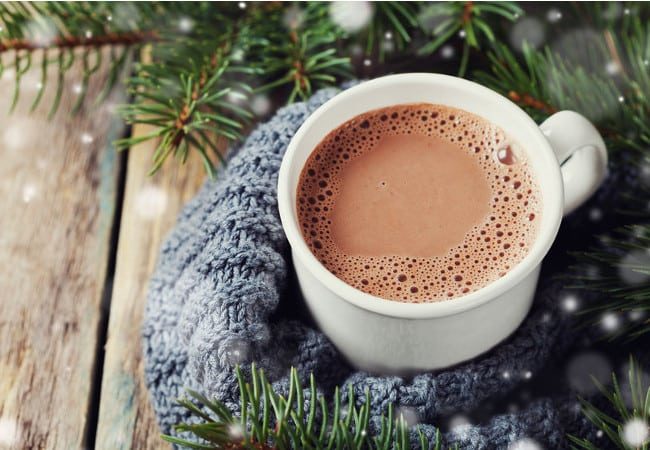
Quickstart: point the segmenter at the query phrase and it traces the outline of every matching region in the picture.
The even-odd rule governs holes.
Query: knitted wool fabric
[[[422,429],[429,436],[434,436],[436,419],[442,414],[475,407],[488,398],[504,394],[538,371],[551,356],[558,354],[569,340],[565,317],[554,307],[559,289],[543,279],[533,309],[524,323],[510,338],[489,352],[473,360],[448,369],[407,378],[371,375],[353,370],[328,340],[305,316],[299,294],[290,289],[291,260],[278,215],[276,195],[277,176],[283,154],[292,136],[312,111],[339,91],[333,88],[317,92],[309,101],[284,107],[268,122],[259,126],[233,156],[216,181],[208,181],[197,195],[183,210],[174,229],[163,246],[155,273],[150,283],[143,334],[146,380],[162,430],[170,433],[172,425],[187,419],[187,411],[175,403],[188,387],[223,401],[235,411],[238,407],[238,391],[234,371],[236,363],[247,367],[251,361],[264,368],[278,392],[287,392],[288,368],[295,365],[304,381],[312,371],[323,393],[330,396],[334,387],[352,385],[358,396],[369,390],[375,422],[391,401],[397,408],[408,408],[416,413]],[[532,439],[547,448],[566,448],[566,432],[589,437],[593,432],[577,409],[575,400],[541,399],[519,413],[499,416],[486,424],[461,426],[444,435],[445,443],[469,449],[506,448],[512,443],[524,439]]]

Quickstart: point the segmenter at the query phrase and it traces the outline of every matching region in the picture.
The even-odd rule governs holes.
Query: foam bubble
[[[303,236],[317,258],[336,276],[360,290],[383,298],[406,302],[427,302],[444,300],[461,296],[477,290],[503,276],[523,259],[528,252],[539,223],[540,201],[536,182],[526,160],[515,144],[499,128],[477,116],[461,110],[440,105],[424,104],[409,104],[374,110],[356,117],[332,132],[314,149],[302,172],[297,193],[297,208]],[[378,256],[355,255],[343,252],[334,240],[331,233],[332,213],[341,190],[340,171],[354,160],[371,151],[386,137],[408,134],[428,136],[454,143],[454,148],[471,156],[484,172],[491,192],[489,210],[483,221],[467,231],[463,240],[443,255],[434,257]],[[379,181],[378,189],[388,188],[388,183]]]

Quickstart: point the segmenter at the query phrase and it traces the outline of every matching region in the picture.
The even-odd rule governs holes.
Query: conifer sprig
[[[601,431],[602,439],[608,441],[618,449],[625,450],[648,450],[650,446],[650,387],[644,379],[642,370],[637,361],[630,357],[627,385],[622,386],[614,373],[612,373],[612,388],[607,387],[595,380],[599,390],[608,402],[608,407],[613,413],[604,410],[584,399],[580,400],[584,415]],[[583,437],[569,436],[573,450],[597,450],[603,447],[603,442],[593,442]],[[643,443],[644,428],[646,439]],[[634,442],[638,438],[638,442]]]
[[[275,100],[293,101],[306,99],[319,87],[336,84],[352,75],[348,52],[354,43],[364,42],[367,55],[384,60],[388,52],[385,42],[389,35],[391,51],[405,50],[414,37],[429,33],[422,25],[424,15],[437,20],[439,16],[457,31],[463,30],[467,35],[466,43],[477,48],[480,40],[494,38],[493,21],[511,17],[520,9],[512,3],[489,3],[455,2],[440,10],[428,10],[429,4],[414,2],[382,2],[374,4],[371,20],[360,33],[346,33],[330,16],[330,3],[231,2],[225,3],[195,2],[32,2],[0,2],[0,71],[11,69],[16,82],[12,105],[17,105],[23,76],[36,61],[40,61],[41,81],[32,105],[33,110],[40,103],[49,80],[56,83],[51,115],[57,111],[65,85],[65,75],[79,59],[83,67],[81,82],[75,88],[78,98],[74,110],[78,111],[84,101],[89,82],[105,63],[110,65],[108,80],[99,103],[120,78],[121,70],[147,44],[149,59],[137,63],[128,84],[133,101],[120,110],[129,124],[148,124],[154,129],[148,134],[118,141],[119,148],[128,148],[140,142],[154,140],[152,173],[156,171],[170,156],[184,162],[193,148],[199,153],[209,174],[214,176],[216,163],[222,161],[222,154],[215,142],[222,138],[232,141],[240,138],[241,130],[251,121],[250,100],[253,95],[271,91]],[[445,28],[434,32],[435,47],[425,45],[425,54],[455,35]],[[461,68],[463,73],[468,55],[465,51]]]
[[[434,39],[419,49],[419,54],[431,54],[455,35],[459,35],[464,40],[462,54],[458,72],[459,76],[464,76],[466,71],[469,58],[470,48],[479,49],[484,45],[495,42],[495,33],[490,23],[499,18],[513,22],[523,14],[521,8],[512,2],[469,2],[444,2],[436,3],[426,6],[420,15],[420,21],[433,25],[431,33]]]
[[[587,323],[596,326],[601,325],[604,314],[614,314],[620,326],[610,331],[607,337],[611,339],[621,337],[634,340],[650,333],[650,224],[628,226],[605,238],[607,249],[580,253],[575,255],[580,264],[572,269],[578,274],[572,276],[572,287],[586,289],[603,294],[598,303],[588,305],[581,313]],[[585,267],[597,268],[595,270],[584,270]]]
[[[329,406],[324,396],[317,392],[315,378],[311,375],[308,388],[302,386],[296,369],[291,368],[289,392],[287,397],[275,393],[263,371],[252,366],[250,380],[246,380],[238,367],[236,371],[240,396],[240,415],[234,415],[222,402],[210,400],[195,391],[187,391],[192,399],[183,399],[178,402],[190,411],[198,423],[179,424],[175,428],[177,432],[191,435],[198,439],[163,436],[165,440],[184,447],[198,449],[227,449],[286,450],[292,449],[319,450],[331,449],[362,450],[403,450],[412,449],[409,427],[403,415],[396,416],[391,405],[381,420],[381,428],[377,434],[370,433],[370,400],[368,392],[359,407],[351,389],[344,404],[339,388],[334,391],[333,407]],[[417,444],[421,449],[442,450],[440,433],[436,434],[435,443],[431,441],[417,429]]]
[[[644,152],[650,143],[650,98],[648,94],[650,86],[650,24],[640,16],[627,16],[614,28],[601,29],[597,40],[589,41],[577,40],[566,45],[589,47],[580,49],[585,56],[583,62],[576,62],[548,48],[536,49],[524,43],[521,58],[512,49],[503,43],[496,43],[489,55],[492,70],[479,72],[474,76],[478,81],[502,93],[517,103],[539,121],[556,111],[564,109],[574,110],[586,116],[599,127],[611,150],[630,147]]]

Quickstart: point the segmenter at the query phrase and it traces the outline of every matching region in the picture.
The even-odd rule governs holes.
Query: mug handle
[[[541,124],[540,128],[551,145],[560,164],[564,187],[564,215],[569,214],[589,198],[597,189],[606,176],[608,159],[606,147],[601,135],[592,123],[583,116],[573,111],[566,110],[555,113]]]

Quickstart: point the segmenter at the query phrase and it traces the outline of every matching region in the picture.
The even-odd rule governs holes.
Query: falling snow
[[[555,8],[548,10],[546,17],[547,19],[550,23],[555,23],[559,22],[562,18],[562,12],[559,10]]]
[[[37,189],[35,185],[31,183],[28,183],[23,186],[22,193],[22,199],[24,203],[29,203],[33,200],[36,195],[37,191]]]
[[[597,222],[601,220],[603,216],[603,211],[599,208],[593,207],[589,212],[589,219],[594,222]]]
[[[446,45],[441,48],[440,54],[441,53],[442,58],[446,59],[450,59],[454,57],[455,55],[455,51],[452,45]]]
[[[244,363],[248,361],[248,356],[250,351],[248,342],[241,340],[234,340],[228,344],[226,352],[226,361],[229,365],[233,366]]]
[[[134,213],[145,220],[151,220],[160,216],[166,209],[168,200],[166,192],[159,187],[149,184],[151,185],[145,185],[136,196],[134,202]]]
[[[564,311],[569,312],[574,312],[578,309],[579,305],[579,301],[576,295],[572,294],[569,294],[564,296],[561,300],[561,306]]]
[[[529,438],[526,438],[515,441],[508,445],[507,450],[542,450],[542,446],[534,440]]]
[[[372,3],[367,1],[350,2],[340,1],[330,3],[329,14],[332,21],[345,31],[351,33],[355,33],[360,31],[367,27],[371,20],[374,13],[374,7]]]
[[[252,98],[251,103],[251,109],[255,115],[260,117],[264,116],[270,112],[272,104],[268,96],[264,95],[257,95]]]
[[[448,424],[448,428],[451,430],[454,430],[458,428],[465,427],[471,425],[471,423],[468,417],[464,415],[460,414],[458,414],[451,417]]]
[[[407,407],[399,407],[396,413],[396,417],[401,419],[405,421],[407,427],[411,427],[419,423],[419,420],[417,412],[415,409]]]
[[[646,250],[634,250],[625,255],[618,263],[618,275],[623,282],[629,285],[638,285],[647,282],[650,278],[650,274],[641,272],[645,269],[650,266],[650,253]]]
[[[611,365],[607,358],[599,353],[590,351],[578,354],[571,359],[568,364],[566,374],[569,383],[571,387],[581,394],[592,394],[599,391],[595,383],[594,385],[593,379],[603,384],[610,380],[612,369]]]
[[[89,144],[93,142],[94,140],[93,136],[88,133],[83,133],[81,136],[81,142],[84,144]]]
[[[27,23],[24,27],[24,34],[28,40],[39,46],[46,47],[51,46],[58,35],[57,26],[51,19],[40,17],[39,20],[34,20]]]
[[[600,323],[603,329],[608,332],[613,332],[619,329],[620,325],[620,317],[615,313],[609,312],[602,315]]]
[[[539,48],[545,41],[545,31],[543,23],[537,19],[532,17],[526,17],[515,23],[510,34],[510,42],[514,48],[521,51],[523,49],[524,43],[533,48]]]
[[[242,425],[238,423],[231,423],[228,427],[228,434],[230,438],[234,440],[238,440],[244,437],[244,431]]]
[[[615,75],[621,72],[621,68],[617,61],[608,61],[605,67],[606,71],[609,75]]]
[[[178,29],[183,33],[190,33],[193,29],[195,24],[193,20],[191,18],[187,17],[181,17],[178,22]]]
[[[628,445],[634,448],[638,448],[647,443],[650,439],[650,431],[649,424],[644,420],[640,418],[633,418],[624,424],[621,434],[623,441]]]
[[[285,10],[283,17],[283,23],[288,29],[293,30],[300,28],[304,22],[305,17],[305,13],[303,9],[299,6],[297,4],[293,4]]]
[[[17,444],[19,440],[20,436],[20,430],[18,424],[15,420],[11,419],[4,418],[0,418],[0,448],[4,448],[5,446],[10,448]]]

